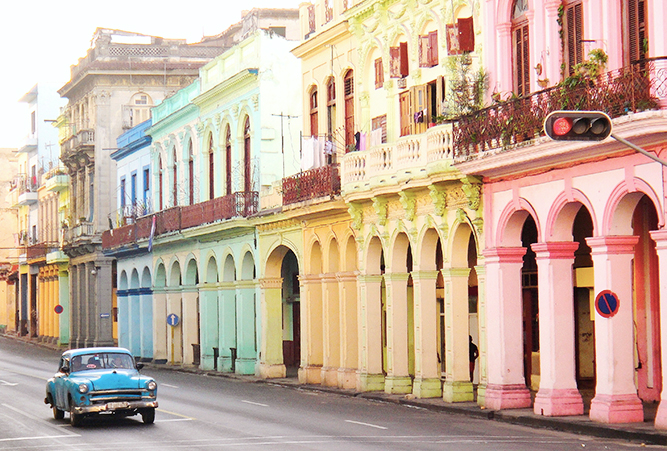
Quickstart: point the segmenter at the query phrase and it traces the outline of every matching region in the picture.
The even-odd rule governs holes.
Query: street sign
[[[179,323],[179,316],[173,313],[167,315],[167,324],[170,326],[174,327],[178,325]]]
[[[110,318],[110,313],[100,313],[100,318]]]
[[[619,303],[618,296],[610,290],[603,290],[596,296],[595,301],[595,306],[597,313],[601,316],[605,318],[611,318],[618,312],[619,308]]]
[[[64,310],[63,306],[59,304],[54,307],[55,314],[61,314]]]

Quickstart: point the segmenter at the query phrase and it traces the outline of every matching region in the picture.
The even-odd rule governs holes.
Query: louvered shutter
[[[428,35],[424,36],[419,36],[419,67],[430,67],[429,54],[429,40]]]
[[[458,19],[458,34],[460,50],[462,52],[473,52],[475,43],[474,36],[474,30],[473,17],[463,18]]]
[[[439,65],[438,42],[438,38],[437,30],[429,33],[428,37],[429,45],[428,44],[429,51],[429,63],[431,67]]]
[[[399,47],[390,47],[390,78],[401,78],[400,67],[400,51]]]
[[[375,62],[375,88],[378,89],[383,87],[384,81],[384,75],[383,71],[382,58],[376,58],[374,64]]]
[[[566,54],[564,59],[567,63],[567,72],[569,75],[573,74],[575,65],[582,62],[584,58],[583,51],[583,7],[580,1],[566,6],[565,15],[565,49]]]
[[[403,78],[409,75],[409,67],[408,50],[408,46],[407,42],[400,42],[399,47],[400,73]]]
[[[528,94],[530,90],[529,86],[530,78],[529,40],[529,26],[526,24],[512,30],[513,42],[514,72],[515,92],[518,96],[522,96]]]
[[[457,55],[461,53],[459,43],[459,39],[458,24],[446,24],[446,38],[448,54],[451,55]]]

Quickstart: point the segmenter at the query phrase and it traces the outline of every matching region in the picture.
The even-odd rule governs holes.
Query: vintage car
[[[138,370],[142,368],[143,364],[136,364],[132,354],[126,349],[115,347],[98,347],[68,350],[64,352],[60,360],[57,373],[47,381],[45,403],[52,406],[54,419],[64,419],[64,412],[69,412],[71,426],[75,427],[80,425],[84,417],[96,414],[111,414],[121,416],[129,416],[140,414],[144,423],[153,424],[155,416],[155,410],[158,406],[157,398],[157,384],[153,378],[140,374]]]

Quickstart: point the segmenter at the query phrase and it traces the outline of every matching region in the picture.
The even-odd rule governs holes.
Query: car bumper
[[[86,414],[106,412],[114,412],[129,411],[147,408],[158,408],[158,401],[141,401],[137,401],[110,403],[87,406],[75,406],[73,409],[74,413],[79,414]]]

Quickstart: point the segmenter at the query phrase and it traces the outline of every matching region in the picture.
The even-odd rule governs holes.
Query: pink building
[[[492,106],[462,120],[454,127],[457,167],[466,174],[483,177],[486,284],[486,324],[488,336],[486,380],[482,381],[480,404],[493,409],[531,407],[541,415],[580,415],[589,408],[591,420],[608,423],[644,421],[644,403],[660,402],[655,427],[667,429],[667,394],[661,395],[664,382],[662,363],[667,356],[667,309],[661,309],[661,299],[667,299],[667,231],[665,227],[667,120],[667,47],[661,25],[667,20],[667,4],[660,0],[486,0],[482,2],[484,63],[489,75]],[[542,135],[542,123],[547,113],[560,109],[603,110],[613,118],[613,134],[642,147],[664,163],[648,157],[610,138],[600,142],[552,141]],[[605,289],[615,293],[619,305],[617,314],[607,317],[595,312],[594,298]],[[537,391],[532,402],[530,390]]]

